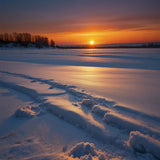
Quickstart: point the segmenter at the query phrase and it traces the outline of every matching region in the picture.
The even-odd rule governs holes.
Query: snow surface
[[[92,107],[92,112],[103,117],[104,117],[104,116],[107,112],[111,112],[110,111],[109,109],[98,105],[94,105],[93,109]]]
[[[148,49],[94,50],[69,50],[47,49],[38,50],[36,49],[7,49],[9,50],[0,49],[0,95],[1,108],[0,123],[0,159],[52,159],[61,160],[65,159],[98,160],[110,159],[151,160],[160,159],[159,151],[160,149],[160,113],[159,88],[160,83],[159,64],[160,59],[159,54],[160,50],[156,49]],[[115,67],[113,68],[105,68],[107,67]]]
[[[102,151],[97,151],[95,148],[94,144],[92,143],[84,142],[80,142],[82,143],[79,143],[74,146],[68,151],[68,155],[71,157],[75,158],[77,157],[81,160],[92,160],[94,157],[94,159],[105,160],[107,158],[104,153],[100,152]]]
[[[28,118],[36,116],[41,113],[39,112],[41,111],[37,111],[37,107],[29,106],[23,106],[25,107],[18,108],[15,113],[15,116],[18,117],[28,117]]]
[[[130,136],[128,142],[129,146],[133,147],[134,150],[142,153],[149,153],[153,154],[156,158],[160,159],[160,154],[159,150],[160,148],[160,141],[153,139],[155,138],[150,137],[147,135],[145,135],[137,131],[132,131],[130,134]]]

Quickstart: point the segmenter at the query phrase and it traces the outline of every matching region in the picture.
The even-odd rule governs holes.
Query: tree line
[[[5,44],[6,45],[12,43],[14,47],[21,45],[19,46],[30,47],[34,47],[32,46],[39,48],[47,47],[52,46],[50,47],[55,47],[55,42],[52,40],[49,41],[47,37],[42,36],[38,35],[30,35],[32,34],[25,32],[27,33],[19,33],[13,32],[15,33],[10,33],[10,34],[8,33],[0,34],[0,43],[1,45]]]

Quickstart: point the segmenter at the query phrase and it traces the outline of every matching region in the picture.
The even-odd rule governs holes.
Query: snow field
[[[18,109],[15,113],[15,117],[25,117],[30,118],[41,115],[41,113],[45,113],[49,112],[69,123],[88,132],[92,136],[98,140],[111,144],[124,149],[126,148],[125,142],[129,138],[127,146],[133,148],[136,152],[152,154],[154,157],[159,158],[159,152],[158,154],[159,146],[160,132],[148,126],[142,124],[140,119],[136,121],[119,111],[123,111],[136,116],[138,114],[143,114],[142,119],[146,121],[151,121],[149,120],[155,121],[157,117],[152,116],[136,111],[129,109],[124,108],[126,107],[116,105],[116,102],[111,101],[104,98],[92,96],[84,92],[79,91],[75,86],[71,86],[63,84],[50,80],[39,78],[35,78],[27,75],[8,72],[2,72],[8,75],[20,77],[28,80],[32,80],[31,84],[32,83],[42,82],[42,85],[46,84],[51,87],[48,89],[57,88],[64,90],[66,95],[73,97],[70,99],[66,99],[62,96],[63,97],[59,100],[63,102],[67,100],[71,103],[71,99],[74,99],[74,103],[78,104],[77,106],[71,105],[66,108],[59,103],[59,105],[54,105],[54,96],[53,99],[53,103],[47,100],[47,97],[43,96],[35,90],[24,86],[17,85],[13,83],[9,82],[0,81],[1,86],[15,90],[29,96],[32,100],[38,104],[37,106],[24,106]],[[77,157],[81,159],[87,159],[96,158],[103,159],[103,155],[99,155],[95,148],[93,144],[86,143],[82,142],[81,144],[77,144],[72,150],[68,152],[68,155],[72,157]],[[114,132],[114,128],[120,131],[116,134],[111,134]],[[93,115],[100,117],[100,120],[94,119]],[[85,109],[88,113],[83,112],[83,107],[87,107]],[[61,95],[56,94],[60,97]]]

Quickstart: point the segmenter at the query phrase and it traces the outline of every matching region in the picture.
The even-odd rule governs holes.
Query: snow
[[[102,107],[98,105],[94,105],[93,109],[92,107],[92,112],[103,117],[104,117],[105,113],[110,112],[110,110],[106,108]]]
[[[26,117],[30,118],[38,115],[39,113],[40,115],[40,111],[37,111],[37,107],[29,106],[26,106],[22,107],[16,110],[15,115],[17,117]]]
[[[160,134],[160,131],[158,130],[154,130],[150,127],[148,127],[142,124],[141,121],[137,121],[132,118],[129,118],[122,115],[120,115],[116,113],[106,113],[103,118],[104,122],[110,125],[110,124],[121,129],[124,129],[128,131],[140,131],[144,133],[146,133],[152,136],[154,136],[158,138],[159,138]]]
[[[159,64],[159,50],[144,49],[116,50],[112,49],[106,50],[72,50],[44,49],[40,50],[34,49],[10,49],[6,50],[0,49],[0,107],[1,111],[0,116],[0,159],[55,159],[59,160],[68,159],[86,159],[101,160],[105,159],[154,160],[159,159],[160,139],[160,132],[159,87],[160,83]],[[137,69],[132,63],[138,64]],[[106,68],[108,67],[116,67],[114,68]]]
[[[83,99],[82,101],[82,105],[84,105],[88,107],[91,107],[97,103],[93,100],[91,99]]]
[[[160,141],[156,140],[153,138],[147,135],[145,135],[137,131],[132,131],[131,133],[130,131],[130,136],[128,141],[128,145],[130,146],[136,151],[143,153],[150,153],[157,158],[160,159],[160,151],[159,153],[160,149],[159,151],[160,147]]]
[[[71,155],[75,158],[76,157],[81,158],[79,157],[83,156],[87,154],[91,154],[93,156],[97,155],[95,151],[95,149],[94,144],[85,143],[81,142],[83,143],[79,143],[71,149],[72,150],[68,152],[70,153],[68,153],[70,157]]]
[[[105,160],[106,158],[106,156],[101,151],[97,151],[93,143],[84,142],[80,142],[82,143],[79,143],[74,146],[72,146],[74,147],[69,150],[71,151],[68,151],[68,155],[71,157],[75,158],[77,157],[81,160],[92,160],[94,157],[94,159]]]

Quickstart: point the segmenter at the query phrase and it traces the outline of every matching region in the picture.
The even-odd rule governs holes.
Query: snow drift
[[[129,146],[130,146],[136,151],[143,153],[150,153],[157,158],[160,159],[160,141],[156,140],[151,137],[147,135],[145,135],[137,131],[132,131],[131,133],[130,131],[130,136],[128,142],[127,142]]]
[[[20,108],[16,110],[15,115],[17,117],[28,117],[29,118],[39,115],[41,111],[40,110],[38,107],[32,106],[28,105],[30,106],[25,106]]]
[[[105,113],[110,112],[110,110],[106,108],[105,109],[98,105],[94,105],[92,109],[92,112],[98,115],[103,117],[105,114]]]
[[[106,158],[105,154],[102,152],[97,150],[94,145],[93,143],[83,142],[76,144],[75,146],[68,151],[68,155],[71,157],[75,158],[79,158],[81,160],[92,160],[92,158],[99,160],[105,160]]]
[[[126,117],[122,115],[115,113],[106,113],[104,116],[104,122],[108,124],[118,128],[120,129],[124,129],[128,131],[139,131],[143,133],[146,133],[152,136],[154,136],[158,138],[160,137],[160,132],[153,130],[151,129],[153,128],[150,128],[141,124],[140,124],[139,120],[138,122],[131,118]]]
[[[129,137],[128,146],[132,148],[136,151],[143,153],[149,153],[158,158],[160,157],[158,152],[159,146],[160,133],[156,127],[154,116],[153,117],[142,113],[133,109],[129,109],[122,106],[118,106],[115,102],[100,97],[96,97],[81,90],[80,90],[75,86],[67,85],[54,81],[50,79],[37,78],[22,74],[7,72],[0,71],[1,73],[26,79],[31,83],[31,87],[23,86],[16,84],[12,82],[8,82],[0,80],[0,86],[11,89],[22,93],[26,95],[31,98],[33,102],[37,104],[37,107],[31,106],[24,106],[18,109],[15,113],[15,117],[34,117],[39,115],[45,111],[48,111],[45,113],[50,113],[75,127],[79,128],[86,132],[97,140],[103,141],[107,144],[115,146],[121,149],[126,149],[124,143]],[[75,146],[67,152],[70,157],[82,159],[104,159],[104,155],[97,150],[93,144],[86,142],[81,142]],[[32,88],[32,83],[38,83],[36,82],[47,85],[48,89],[57,88],[63,90],[63,94],[40,94],[37,90]],[[153,127],[149,125],[148,126],[142,123],[142,119],[144,121],[154,123]],[[141,117],[135,120],[133,117],[137,115]],[[51,100],[50,102],[48,96],[50,96]],[[68,99],[65,97],[69,97]],[[128,115],[132,115],[131,117]]]
[[[91,107],[97,103],[93,100],[91,99],[83,99],[82,101],[82,105],[84,105],[88,107]]]

